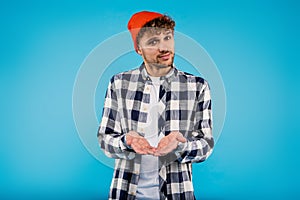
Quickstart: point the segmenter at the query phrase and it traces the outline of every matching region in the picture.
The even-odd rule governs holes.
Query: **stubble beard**
[[[170,58],[170,62],[168,59],[168,63],[161,62],[159,59],[159,57],[156,58],[156,60],[151,62],[151,61],[147,63],[150,65],[154,67],[159,69],[160,68],[168,68],[173,66],[173,65],[175,54],[172,53],[174,52],[170,52],[170,53],[172,57]]]

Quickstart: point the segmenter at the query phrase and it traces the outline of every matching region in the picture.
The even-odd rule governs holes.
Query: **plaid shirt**
[[[203,79],[184,72],[180,71],[173,67],[172,71],[167,76],[161,77],[162,83],[159,93],[159,118],[158,122],[159,128],[159,136],[165,136],[174,131],[180,131],[188,141],[183,150],[180,144],[177,149],[165,156],[159,157],[159,177],[160,199],[177,200],[190,200],[195,199],[192,181],[192,162],[202,162],[211,154],[214,144],[212,133],[212,122],[210,90],[207,82]],[[125,134],[132,130],[143,136],[145,135],[144,130],[147,120],[150,97],[150,90],[148,86],[152,84],[151,79],[148,75],[143,63],[139,68],[113,76],[107,89],[105,102],[102,119],[98,132],[99,143],[104,152],[108,157],[115,158],[115,166],[113,178],[111,185],[109,199],[133,200],[136,196],[140,170],[141,155],[137,154],[127,146],[124,140]]]

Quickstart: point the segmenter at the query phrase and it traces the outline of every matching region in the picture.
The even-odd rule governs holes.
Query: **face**
[[[138,51],[138,53],[142,56],[145,63],[153,66],[162,68],[163,67],[168,67],[172,66],[174,58],[174,32],[170,29],[157,29],[159,30],[145,32],[145,33],[141,38],[139,42]]]

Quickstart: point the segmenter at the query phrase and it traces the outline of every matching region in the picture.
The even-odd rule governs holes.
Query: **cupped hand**
[[[177,148],[179,142],[181,142],[183,143],[187,141],[185,137],[179,132],[178,131],[174,131],[172,132],[166,136],[162,138],[158,144],[157,149],[156,147],[154,155],[157,156],[163,156],[171,152],[175,149]]]
[[[127,145],[131,147],[136,153],[141,154],[148,154],[153,155],[155,151],[155,148],[151,146],[147,140],[134,131],[129,131],[126,135],[126,141]]]

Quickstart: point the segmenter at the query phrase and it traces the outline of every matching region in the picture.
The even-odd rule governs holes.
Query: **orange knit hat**
[[[130,19],[127,26],[129,31],[130,31],[134,45],[135,50],[137,51],[137,43],[136,38],[141,28],[148,22],[156,18],[163,16],[162,14],[156,12],[142,11],[141,12],[135,13]]]

